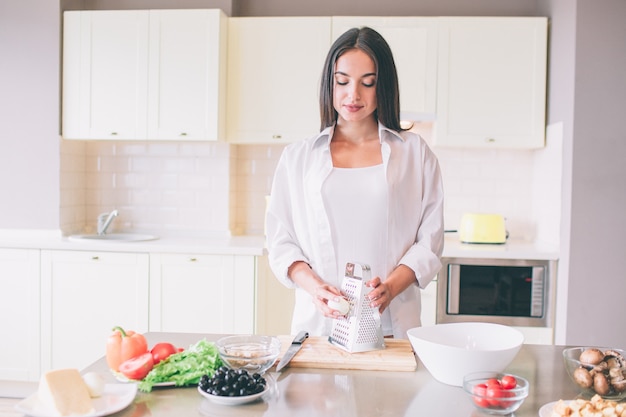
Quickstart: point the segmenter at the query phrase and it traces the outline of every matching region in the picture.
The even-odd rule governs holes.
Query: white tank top
[[[382,279],[386,279],[385,262],[385,251],[387,236],[387,215],[388,203],[386,178],[383,164],[360,168],[334,168],[322,187],[322,194],[333,234],[332,239],[336,250],[337,268],[337,277],[322,277],[328,282],[340,289],[346,262],[357,262],[367,264],[371,267],[372,278],[378,276]],[[393,335],[388,308],[382,315],[383,335]]]

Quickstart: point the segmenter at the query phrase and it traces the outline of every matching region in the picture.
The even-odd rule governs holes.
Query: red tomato
[[[119,370],[126,378],[134,380],[141,380],[146,377],[146,376],[154,366],[154,362],[152,354],[148,352],[134,358],[129,359],[124,362],[119,366]]]
[[[484,383],[488,386],[486,387],[492,386],[501,387],[501,381],[496,378],[490,378]]]
[[[508,390],[515,388],[517,384],[516,378],[514,376],[510,375],[504,375],[501,380],[501,384],[503,389]]]
[[[172,344],[163,342],[165,343],[159,343],[155,344],[151,351],[150,351],[153,357],[154,365],[155,365],[164,360],[171,355],[180,351]]]
[[[486,394],[487,386],[486,384],[478,384],[473,387],[473,394],[475,394],[473,397],[473,401],[474,401],[477,406],[485,408],[489,406],[489,401],[485,398],[484,398]]]
[[[502,397],[502,387],[494,385],[487,386],[486,392],[487,400],[491,406],[497,407],[501,406],[501,402],[500,400]]]
[[[503,398],[509,398],[515,396],[513,392],[505,390],[502,390],[501,395],[502,395],[502,399],[500,401],[500,407],[505,408],[509,407],[510,406],[515,402],[513,401],[506,400]]]

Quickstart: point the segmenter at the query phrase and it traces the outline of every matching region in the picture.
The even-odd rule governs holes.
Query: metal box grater
[[[344,278],[342,282],[341,290],[350,304],[350,309],[345,317],[333,319],[331,334],[328,338],[329,342],[351,353],[376,350],[385,348],[380,315],[378,309],[370,307],[370,303],[367,297],[372,288],[366,287],[365,283],[371,279],[371,271],[369,265],[350,262],[346,264]]]

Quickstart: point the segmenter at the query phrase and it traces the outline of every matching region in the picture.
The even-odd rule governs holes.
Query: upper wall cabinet
[[[224,120],[226,101],[227,29],[227,17],[219,10],[162,10],[150,12],[150,54],[148,100],[148,137],[154,139],[164,139],[215,140],[225,138],[225,125]]]
[[[402,117],[411,120],[432,120],[436,110],[437,45],[437,20],[432,18],[410,17],[333,17],[332,24],[332,36],[334,40],[349,29],[354,27],[369,26],[381,34],[389,44],[393,54],[398,74]]]
[[[242,17],[229,19],[228,56],[227,137],[231,143],[286,143],[312,136],[319,131],[319,80],[326,54],[330,45],[331,17]]]
[[[63,93],[63,137],[67,139],[168,140],[216,140],[224,136],[223,116],[225,97],[227,17],[219,10],[207,10],[82,11],[64,12]]]
[[[435,146],[466,147],[519,148],[531,149],[543,147],[545,142],[546,75],[547,55],[547,18],[510,17],[480,18],[469,17],[465,18],[441,18],[439,26],[439,58],[437,84],[437,120],[434,133]]]
[[[149,13],[141,11],[116,11],[84,12],[64,12],[63,71],[63,87],[62,134],[65,139],[131,139],[147,137],[147,104]]]

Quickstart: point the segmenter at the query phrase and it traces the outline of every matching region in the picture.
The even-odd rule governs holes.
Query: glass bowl
[[[498,415],[507,415],[511,414],[517,410],[528,396],[529,392],[529,383],[525,378],[511,374],[492,372],[477,372],[466,375],[463,379],[463,388],[476,408],[484,413]],[[511,380],[511,376],[516,384],[512,387],[502,382]]]
[[[623,350],[603,347],[592,347],[583,346],[563,349],[563,358],[566,369],[571,379],[584,395],[590,397],[597,394],[606,399],[618,401],[626,397],[626,362]]]
[[[218,340],[216,344],[220,357],[227,366],[233,369],[244,369],[252,374],[257,373],[262,374],[273,365],[280,352],[281,344],[279,339],[271,336],[253,335],[239,335],[224,337]]]

